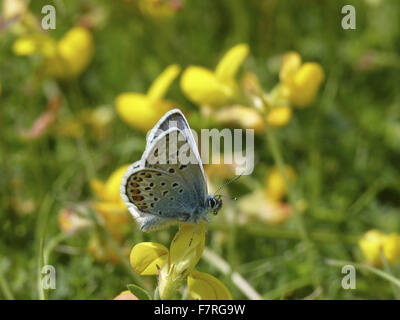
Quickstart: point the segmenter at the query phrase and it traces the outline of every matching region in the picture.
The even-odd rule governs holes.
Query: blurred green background
[[[53,4],[57,11],[57,28],[48,32],[55,40],[83,21],[89,20],[94,39],[94,54],[88,68],[77,78],[61,82],[38,74],[39,58],[15,56],[11,47],[19,36],[2,23],[0,43],[0,82],[2,86],[0,107],[0,298],[38,299],[38,267],[41,238],[45,246],[57,239],[48,262],[57,269],[57,289],[47,292],[50,299],[111,299],[135,281],[127,265],[99,259],[85,251],[94,231],[77,233],[57,243],[61,233],[58,220],[60,210],[84,206],[96,199],[89,183],[95,178],[105,181],[115,170],[140,158],[145,146],[145,134],[129,127],[115,114],[114,99],[122,92],[146,92],[155,78],[170,64],[178,64],[183,68],[193,64],[213,69],[227,50],[239,43],[247,43],[251,51],[242,68],[256,74],[265,91],[277,84],[281,55],[292,50],[299,52],[304,60],[318,62],[325,71],[325,80],[314,103],[308,108],[294,111],[290,124],[276,130],[285,162],[295,169],[297,177],[293,187],[306,206],[302,216],[312,247],[310,251],[298,231],[297,220],[292,218],[279,225],[250,221],[242,225],[227,219],[224,209],[210,224],[206,245],[220,255],[266,299],[301,299],[309,296],[319,299],[391,299],[395,297],[390,283],[369,272],[357,271],[357,289],[343,290],[341,268],[327,265],[326,258],[365,262],[356,241],[369,229],[378,229],[386,233],[400,231],[400,19],[400,2],[393,0],[351,1],[357,10],[356,30],[343,30],[341,9],[349,1],[331,1],[187,0],[167,18],[147,14],[133,1],[46,1],[36,0],[29,3],[29,11],[40,20],[42,5]],[[103,138],[86,126],[82,135],[74,137],[60,134],[57,128],[77,117],[82,110],[100,108],[108,109],[113,115]],[[256,137],[256,166],[252,177],[230,185],[230,193],[240,198],[264,183],[267,172],[274,162],[267,140],[262,135]],[[61,97],[61,107],[49,132],[35,139],[26,139],[23,134],[45,110],[55,86]],[[141,241],[157,241],[168,246],[176,227],[143,235],[130,218],[120,229],[127,229],[122,246],[129,248]],[[175,80],[168,92],[167,97],[192,115],[189,121],[194,128],[201,128],[203,123],[197,106],[185,98]],[[226,284],[235,299],[248,298],[213,265],[203,258],[197,269],[214,275]],[[242,214],[235,204],[227,204],[237,217]],[[157,279],[148,276],[146,284],[153,287]],[[398,263],[392,266],[393,275],[400,274]]]

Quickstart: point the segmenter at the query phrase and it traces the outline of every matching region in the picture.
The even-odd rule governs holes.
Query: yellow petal
[[[238,105],[234,105],[232,106],[228,106],[217,110],[214,116],[217,122],[227,125],[238,125],[245,129],[254,129],[257,134],[263,132],[265,126],[263,118],[260,113],[255,110],[255,109],[244,106]]]
[[[163,114],[169,110],[174,106],[166,101],[158,101],[152,103],[148,97],[142,94],[134,93],[124,93],[117,96],[115,101],[117,112],[122,119],[134,128],[146,132],[154,126]]]
[[[359,247],[369,263],[375,266],[381,266],[382,264],[380,249],[381,247],[383,250],[383,245],[387,237],[385,234],[378,230],[374,230],[367,231],[364,235],[359,241]]]
[[[267,123],[268,123],[270,127],[280,127],[285,125],[290,121],[292,114],[292,110],[290,107],[284,106],[281,106],[277,107],[273,107],[268,113],[266,117]]]
[[[209,274],[200,272],[194,269],[188,278],[188,295],[191,300],[232,300],[231,294],[225,285],[221,281]]]
[[[184,71],[180,81],[181,88],[184,93],[190,100],[199,105],[208,105],[217,107],[228,103],[234,95],[236,89],[231,85],[222,83],[217,78],[210,70],[201,67],[191,66]]]
[[[112,108],[106,106],[102,106],[94,109],[90,108],[86,108],[81,111],[80,115],[80,119],[86,124],[91,125],[94,127],[103,128],[112,121],[114,114]]]
[[[32,55],[38,53],[42,54],[47,57],[53,57],[56,53],[56,42],[52,39],[46,35],[40,34],[32,34],[26,35],[21,37],[14,42],[12,49],[15,55],[26,56]]]
[[[143,15],[148,16],[155,18],[164,18],[169,17],[175,14],[180,8],[180,6],[183,4],[178,1],[173,2],[173,1],[146,0],[145,0],[139,0],[138,2],[139,8]]]
[[[279,76],[281,82],[290,82],[300,67],[302,60],[301,61],[301,56],[296,52],[287,52],[282,58],[282,64]]]
[[[141,275],[158,275],[157,265],[160,269],[164,265],[167,259],[168,255],[168,249],[164,246],[158,243],[150,242],[143,242],[134,246],[131,252],[130,257],[130,262],[135,272]]]
[[[178,231],[170,245],[170,258],[169,262],[170,266],[174,265],[174,274],[179,274],[182,278],[190,273],[198,262],[204,249],[205,237],[205,225],[204,221],[200,221],[198,227],[194,224],[182,224],[180,227],[180,231]]]
[[[267,198],[271,200],[276,202],[280,202],[285,195],[287,191],[287,187],[284,178],[281,173],[278,167],[274,167],[267,176],[265,183],[265,190]],[[289,166],[285,167],[287,177],[290,182],[294,181],[296,175],[294,169]]]
[[[115,202],[97,202],[93,203],[93,206],[99,216],[103,219],[105,227],[109,232],[117,243],[122,243],[126,230],[125,226],[129,223],[131,223],[131,219],[132,219],[127,210],[127,207],[122,200]]]
[[[384,255],[389,263],[393,265],[397,262],[400,256],[400,237],[397,233],[393,233],[389,235],[388,235],[384,243],[383,244],[383,249]]]
[[[105,191],[105,200],[113,201],[118,202],[120,201],[120,187],[121,181],[129,165],[124,165],[118,169],[113,172],[108,179],[105,184],[104,193]]]
[[[147,95],[153,101],[157,100],[162,99],[173,81],[175,80],[178,75],[180,71],[180,67],[177,65],[172,65],[168,67],[157,77],[157,78],[153,83],[150,88]]]
[[[105,200],[104,183],[101,181],[97,179],[94,179],[90,181],[90,186],[93,192],[95,193],[96,197],[100,199],[101,200]]]
[[[57,47],[60,61],[64,68],[64,77],[73,77],[77,76],[83,72],[86,68],[90,61],[92,57],[94,48],[94,44],[92,35],[88,29],[81,27],[75,27],[68,31],[58,43]]]
[[[121,198],[121,201],[111,202],[112,201],[106,202],[97,202],[93,203],[94,208],[105,218],[110,217],[110,219],[115,220],[120,222],[119,225],[121,228],[121,222],[123,221],[125,222],[129,220],[129,215],[126,215],[127,209],[126,205],[124,203]]]
[[[261,190],[257,190],[253,192],[240,198],[238,205],[239,211],[244,213],[244,215],[240,217],[242,219],[241,223],[246,223],[250,220],[258,220],[264,221],[271,224],[279,224],[285,222],[292,215],[293,211],[291,206],[285,203],[275,201],[265,196],[265,193]]]
[[[58,223],[61,230],[66,233],[72,233],[86,228],[91,226],[92,222],[69,209],[62,209],[59,214],[58,219]]]
[[[258,95],[262,91],[261,87],[260,82],[256,74],[252,72],[245,71],[241,79],[241,84],[244,90],[248,93],[252,95]]]
[[[290,99],[294,104],[296,106],[300,107],[304,107],[312,103],[318,91],[318,90],[324,79],[324,72],[322,68],[318,63],[304,63],[300,68],[294,77],[292,87],[291,85]]]
[[[9,20],[22,17],[27,11],[27,3],[23,0],[3,0],[2,11],[2,16],[5,20]]]
[[[247,44],[239,44],[230,49],[224,56],[220,61],[216,69],[215,73],[217,78],[221,81],[228,81],[234,78],[239,68],[242,64],[244,60],[247,56],[249,52],[249,48]]]
[[[65,119],[58,125],[56,130],[58,134],[59,134],[64,137],[81,138],[84,134],[84,128],[82,122],[74,119]]]

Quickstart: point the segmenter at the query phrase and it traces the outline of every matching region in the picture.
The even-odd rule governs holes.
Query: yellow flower
[[[177,65],[171,65],[165,69],[161,75],[155,80],[146,94],[134,93],[125,93],[118,95],[115,101],[117,112],[123,120],[133,127],[141,130],[145,132],[151,129],[163,114],[174,107],[172,103],[163,99],[164,95],[171,84],[178,75],[180,71],[180,67]]]
[[[123,235],[123,227],[130,219],[128,212],[124,203],[120,196],[120,184],[123,176],[129,165],[125,165],[114,172],[105,183],[96,179],[91,181],[91,188],[100,201],[93,202],[93,205],[96,210],[103,219],[106,227],[117,242],[121,242]]]
[[[187,279],[188,283],[189,297],[192,299],[230,299],[232,298],[228,290],[219,280],[211,276],[199,272],[194,269],[200,258],[204,249],[205,237],[205,223],[201,221],[197,227],[193,224],[183,224],[171,243],[169,250],[161,244],[150,242],[139,243],[132,249],[130,257],[131,265],[136,272],[141,275],[159,275],[158,288],[161,299],[173,299],[181,284]]]
[[[134,246],[131,252],[130,257],[130,261],[132,266],[136,273],[143,275],[158,275],[157,265],[160,269],[164,265],[168,258],[169,251],[166,247],[161,244],[156,243],[152,242],[143,242]]]
[[[193,270],[188,279],[188,288],[189,298],[192,300],[232,300],[231,294],[224,284],[220,281],[211,275],[197,271],[198,270]]]
[[[92,57],[94,45],[92,35],[88,29],[81,27],[75,27],[69,30],[58,42],[47,35],[38,33],[21,36],[13,45],[13,50],[16,55],[25,55],[29,56],[35,54],[39,54],[43,56],[44,60],[44,70],[47,75],[60,79],[70,78],[79,76],[87,67]]]
[[[279,107],[274,107],[268,112],[266,116],[266,120],[269,126],[273,128],[280,127],[286,125],[290,120],[292,116],[292,110],[290,107],[286,106],[277,106]]]
[[[238,91],[238,87],[235,76],[239,68],[248,54],[250,48],[245,44],[239,44],[230,49],[221,60],[218,64],[215,71],[212,71],[202,67],[196,66],[189,66],[182,75],[180,83],[182,91],[190,100],[199,105],[207,105],[213,107],[219,107],[231,103],[237,95]]]
[[[109,125],[113,119],[114,115],[114,111],[111,107],[102,106],[94,109],[83,109],[80,115],[82,122],[88,125],[97,139],[102,139],[108,136],[109,130]]]
[[[269,173],[266,178],[265,183],[265,193],[268,199],[276,202],[280,202],[287,193],[287,187],[284,179],[278,167],[274,167]],[[294,169],[290,166],[286,166],[285,171],[286,169],[286,175],[289,181],[289,182],[293,182],[296,176]]]
[[[66,233],[72,233],[74,232],[83,230],[91,226],[92,226],[92,224],[90,220],[83,217],[69,209],[62,209],[58,217],[58,222],[61,230]]]
[[[39,33],[32,34],[26,35],[17,39],[14,43],[12,49],[15,54],[21,56],[29,56],[38,53],[42,55],[46,58],[52,58],[57,55],[56,50],[57,42],[53,39],[47,35]]]
[[[261,114],[257,110],[244,106],[238,105],[234,105],[225,107],[215,110],[214,115],[215,120],[221,124],[228,125],[238,125],[245,129],[254,129],[257,134],[263,132],[265,125]]]
[[[16,34],[21,35],[28,32],[36,32],[40,31],[40,24],[36,17],[28,10],[27,1],[23,0],[3,0],[1,17],[7,27],[7,29]]]
[[[84,129],[81,123],[81,122],[78,121],[74,119],[67,119],[63,121],[57,126],[57,133],[61,135],[61,136],[73,138],[79,138],[83,136],[84,134]]]
[[[278,168],[274,167],[269,172],[265,180],[265,186],[263,190],[259,189],[243,197],[239,201],[239,210],[246,214],[242,218],[242,223],[246,223],[248,219],[257,218],[272,224],[277,224],[282,223],[288,219],[293,213],[293,208],[288,203],[284,202],[284,198],[287,192],[287,187],[285,181]],[[289,182],[293,182],[296,176],[294,169],[290,166],[286,166],[286,174]]]
[[[110,262],[118,265],[121,261],[114,247],[110,243],[106,241],[100,236],[96,233],[91,233],[91,237],[88,244],[87,248],[87,252],[96,260],[102,262]],[[127,257],[129,256],[129,248],[123,246],[121,249],[122,254]]]
[[[324,72],[321,66],[317,63],[309,62],[303,63],[299,54],[295,52],[289,52],[283,56],[282,65],[280,72],[280,94],[290,100],[294,106],[300,107],[304,107],[312,103],[318,91],[318,90],[324,79]]]
[[[360,248],[367,260],[370,265],[377,266],[382,266],[383,264],[381,253],[381,249],[389,264],[393,265],[397,262],[400,256],[400,235],[396,233],[392,233],[387,235],[382,232],[378,230],[373,229],[365,233],[363,237],[359,240],[359,244]]]
[[[279,201],[275,201],[265,196],[265,192],[262,190],[256,190],[256,191],[244,196],[240,198],[238,204],[240,212],[246,214],[240,217],[240,223],[244,224],[253,219],[257,219],[272,224],[279,224],[284,222],[290,217],[293,212],[292,208],[289,204]]]
[[[139,8],[143,15],[144,15],[156,18],[161,18],[173,16],[174,14],[182,8],[182,4],[183,0],[139,0]]]
[[[213,152],[212,157],[210,164],[205,164],[204,168],[208,183],[211,185],[211,191],[213,188],[213,183],[217,182],[220,184],[222,184],[224,180],[230,180],[233,176],[237,175],[237,171],[241,172],[240,165],[238,162],[239,157],[234,152],[231,163],[225,163],[224,159],[225,155],[223,153],[219,153]]]

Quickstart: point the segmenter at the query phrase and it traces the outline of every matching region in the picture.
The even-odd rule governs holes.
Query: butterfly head
[[[208,204],[211,212],[215,215],[217,215],[219,210],[221,209],[222,205],[222,200],[220,195],[209,195],[208,200]]]

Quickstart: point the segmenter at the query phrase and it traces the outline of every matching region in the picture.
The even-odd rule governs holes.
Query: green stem
[[[390,282],[400,288],[400,280],[396,278],[390,274],[374,267],[369,266],[349,261],[345,261],[332,259],[327,259],[325,264],[332,266],[336,266],[351,265],[358,269],[371,272],[384,279]]]
[[[303,278],[300,278],[288,283],[286,283],[277,288],[270,291],[266,294],[263,295],[263,298],[269,300],[273,300],[279,298],[284,299],[286,295],[288,292],[292,292],[301,288],[312,285],[313,283],[313,277],[307,277]]]
[[[43,240],[43,238],[41,238],[39,244],[39,248],[38,267],[38,275],[37,279],[38,295],[40,300],[46,300],[46,293],[43,287],[42,280],[42,269],[45,263],[44,260]]]
[[[7,300],[13,300],[15,299],[10,288],[1,268],[0,266],[0,288],[3,295]]]
[[[251,224],[246,225],[246,227],[238,226],[237,232],[240,234],[246,233],[250,234],[254,236],[270,238],[278,238],[300,240],[302,239],[299,233],[296,229],[291,229],[283,228],[279,226],[270,226]],[[328,232],[324,231],[313,231],[309,233],[309,238],[314,241],[326,243],[336,243],[339,241],[344,242],[350,244],[357,244],[360,237],[359,235],[352,235]],[[225,224],[219,223],[214,223],[209,225],[209,230],[217,230],[226,232],[230,232],[230,227]]]
[[[121,262],[123,267],[132,278],[136,282],[134,283],[138,285],[149,289],[142,279],[132,268],[128,260],[122,252],[119,246],[112,237],[108,231],[100,221],[96,213],[91,209],[89,209],[89,215],[94,222],[96,227],[100,234],[108,243],[114,251]]]
[[[382,248],[380,248],[380,252],[381,258],[382,259],[385,270],[387,273],[393,276],[391,269],[387,260],[383,252]],[[393,283],[391,283],[392,290],[394,295],[395,299],[398,300],[400,299],[400,297],[399,293],[398,288],[395,287]]]
[[[275,162],[285,183],[288,193],[289,202],[290,202],[294,210],[296,210],[296,197],[292,187],[287,176],[285,164],[278,145],[277,141],[273,132],[270,127],[266,127],[266,132],[267,140],[271,149],[272,154]],[[309,242],[309,238],[305,227],[303,219],[300,213],[295,213],[296,220],[299,232],[304,242]]]
[[[255,300],[262,300],[262,296],[237,272],[233,271],[229,264],[222,258],[214,252],[207,248],[205,248],[202,257],[209,263],[215,266],[221,272],[226,275],[229,275],[233,284],[245,295],[250,299]]]
[[[57,246],[60,243],[70,237],[73,233],[61,233],[51,238],[51,239],[47,244],[44,249],[43,255],[44,257],[44,264],[48,264],[50,259],[50,256],[52,252]]]
[[[348,215],[354,216],[361,212],[369,203],[371,203],[378,193],[387,186],[385,182],[378,178],[378,179],[374,181],[366,191],[349,207],[348,211]]]
[[[307,250],[309,263],[312,269],[315,270],[316,260],[316,254],[315,249],[310,239],[306,229],[302,213],[296,211],[296,196],[287,176],[285,164],[277,141],[273,132],[265,120],[266,132],[266,137],[272,153],[275,163],[278,168],[287,188],[288,196],[289,201],[294,211],[293,215],[296,221],[296,225],[301,239]],[[316,273],[314,286],[315,288],[320,287],[321,281],[317,273]]]

